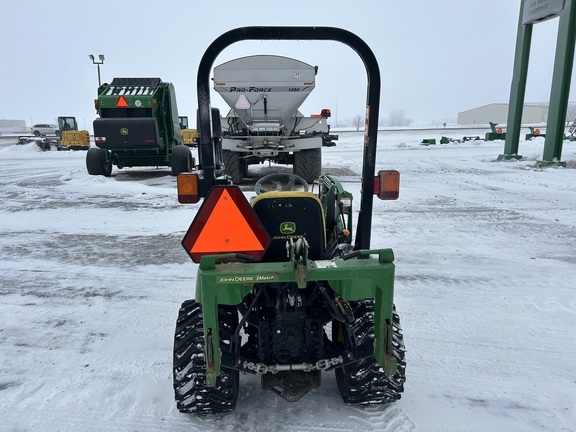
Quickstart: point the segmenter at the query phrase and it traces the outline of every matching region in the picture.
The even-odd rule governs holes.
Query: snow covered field
[[[503,149],[503,141],[419,145],[423,138],[483,136],[485,131],[406,131],[380,133],[377,167],[401,171],[401,189],[399,201],[375,201],[372,246],[394,248],[397,268],[396,303],[403,324],[407,354],[407,382],[402,400],[388,407],[363,409],[343,405],[332,373],[324,373],[322,385],[294,404],[261,390],[258,377],[242,375],[237,411],[225,416],[198,418],[177,413],[173,399],[171,362],[174,326],[180,302],[193,297],[196,268],[179,243],[200,205],[182,206],[177,203],[174,179],[167,169],[115,169],[111,178],[88,176],[85,166],[85,152],[41,152],[35,144],[4,145],[0,150],[0,431],[261,431],[576,431],[576,143],[565,142],[563,156],[569,168],[536,169],[534,162],[542,156],[543,138],[519,144],[524,161],[494,162]],[[323,149],[325,171],[341,174],[345,184],[358,198],[363,133],[341,133],[336,147]]]

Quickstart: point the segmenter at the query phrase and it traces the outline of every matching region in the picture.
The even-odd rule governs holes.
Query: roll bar
[[[355,249],[369,249],[370,243],[376,154],[381,81],[378,63],[372,51],[366,43],[356,35],[346,30],[333,27],[296,27],[255,26],[237,28],[224,33],[212,42],[205,52],[199,64],[197,79],[199,145],[198,146],[200,168],[203,173],[203,189],[204,196],[216,182],[216,150],[220,147],[215,145],[211,127],[210,75],[215,59],[227,47],[237,42],[249,40],[327,40],[340,42],[350,47],[357,53],[364,63],[367,73],[366,128],[364,141],[361,198],[355,242]]]

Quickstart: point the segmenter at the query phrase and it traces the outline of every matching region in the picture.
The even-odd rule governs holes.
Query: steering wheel
[[[257,195],[267,192],[302,190],[296,186],[301,186],[305,192],[309,192],[309,184],[301,177],[297,175],[288,173],[273,173],[260,178],[255,185],[255,191]]]

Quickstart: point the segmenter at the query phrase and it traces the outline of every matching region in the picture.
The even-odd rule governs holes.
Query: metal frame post
[[[562,11],[559,15],[559,24],[554,67],[547,122],[545,142],[542,160],[537,162],[539,167],[554,165],[565,165],[561,160],[562,144],[565,137],[564,134],[574,56],[574,52],[576,45],[576,6],[573,0],[565,0]],[[513,78],[511,87],[504,153],[498,156],[498,160],[519,159],[523,158],[518,153],[522,116],[529,59],[533,23],[523,24],[524,6],[525,0],[521,4],[515,55]]]
[[[573,0],[566,0],[563,11],[560,15],[554,67],[550,101],[547,123],[546,134],[542,160],[538,162],[538,166],[543,167],[553,165],[565,165],[561,160],[562,146],[564,138],[567,111],[576,42],[576,7]]]
[[[521,159],[518,153],[520,134],[529,62],[533,24],[522,24],[523,19],[524,3],[523,0],[521,3],[515,52],[515,57],[513,75],[511,86],[508,110],[505,142],[504,153],[498,156],[498,160]]]

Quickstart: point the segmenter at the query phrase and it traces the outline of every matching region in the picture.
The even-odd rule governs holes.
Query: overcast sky
[[[452,0],[389,0],[310,2],[232,1],[70,0],[20,0],[3,4],[0,37],[3,63],[0,67],[0,119],[21,119],[29,123],[52,122],[59,115],[76,115],[81,128],[92,130],[92,122],[96,117],[93,101],[97,94],[97,68],[87,56],[105,54],[105,61],[101,68],[102,82],[109,82],[115,77],[156,76],[175,85],[180,115],[188,115],[194,125],[197,105],[195,84],[198,64],[206,48],[216,37],[233,28],[254,25],[329,26],[340,27],[354,32],[370,45],[379,62],[382,80],[381,118],[393,110],[401,110],[417,124],[436,124],[457,118],[458,112],[492,103],[508,103],[521,0],[492,0],[474,1]],[[349,47],[335,42],[287,42],[239,42],[225,50],[214,65],[244,55],[265,54],[286,55],[319,67],[315,90],[300,110],[306,115],[317,113],[323,108],[330,108],[339,122],[365,112],[366,74],[360,59]],[[558,18],[534,26],[526,102],[549,102],[558,24]],[[211,105],[224,109],[226,104],[214,92]]]

